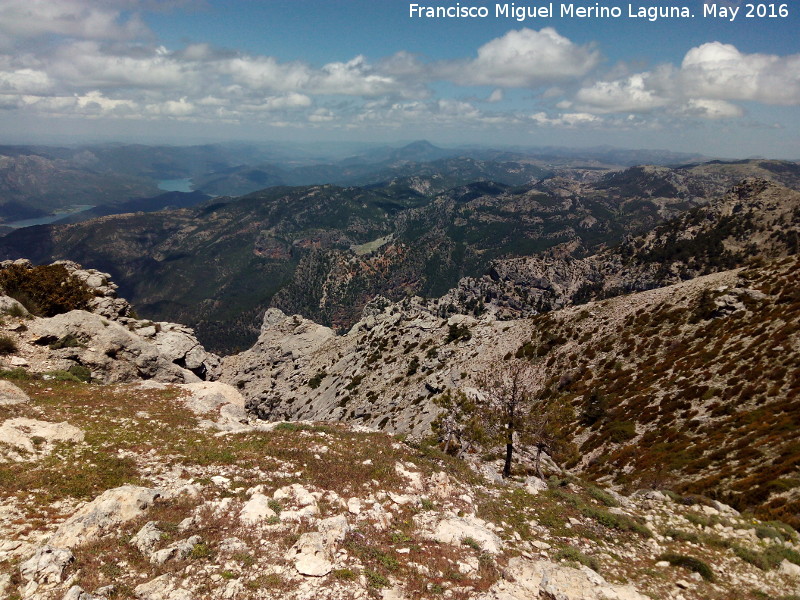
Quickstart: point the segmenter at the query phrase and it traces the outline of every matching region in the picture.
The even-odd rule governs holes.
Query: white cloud
[[[504,93],[502,89],[498,88],[494,90],[488,97],[486,101],[490,103],[493,103],[502,101],[504,97]]]
[[[774,105],[800,105],[800,54],[785,56],[741,53],[734,45],[711,42],[688,50],[679,68],[667,63],[652,70],[609,81],[598,81],[581,88],[574,96],[574,103],[583,110],[598,114],[623,113],[645,113],[657,110],[678,116],[717,119],[740,118],[746,113],[732,101],[753,101]]]
[[[61,46],[48,62],[48,69],[51,76],[61,81],[64,85],[74,88],[120,88],[173,89],[189,93],[189,87],[197,87],[202,80],[201,73],[189,63],[180,62],[164,48],[120,47],[102,45],[95,41],[80,41]]]
[[[731,103],[722,100],[700,99],[691,99],[680,109],[684,114],[709,119],[715,119],[736,118],[744,116],[744,110],[740,107]]]
[[[658,95],[654,89],[650,88],[648,83],[649,73],[642,73],[633,75],[623,80],[609,81],[599,81],[588,87],[580,89],[575,97],[576,101],[583,105],[591,107],[594,112],[601,113],[636,112],[647,112],[665,106],[670,100]]]
[[[598,125],[604,122],[602,118],[592,114],[586,113],[564,113],[551,118],[544,112],[539,112],[530,115],[530,119],[536,124],[541,126],[562,127],[574,128],[574,127],[590,125]]]
[[[53,86],[53,82],[45,71],[27,68],[23,68],[13,71],[0,71],[0,92],[5,93],[33,94],[44,93],[48,92]]]
[[[95,0],[4,0],[0,5],[0,32],[11,38],[28,38],[48,34],[55,34],[84,39],[132,39],[148,34],[147,28],[135,14],[125,21],[121,21],[121,11],[110,6],[113,2],[99,2]]]
[[[335,117],[333,113],[330,109],[324,108],[319,108],[314,111],[309,115],[308,120],[313,123],[324,123],[328,122],[333,121]]]
[[[783,57],[775,55],[741,53],[735,46],[718,42],[711,42],[692,49],[685,55],[680,70],[680,80],[686,95],[725,100],[754,100],[768,104],[789,105],[800,105],[800,53]]]
[[[578,46],[552,28],[547,27],[537,31],[526,28],[508,33],[485,44],[479,48],[477,58],[470,61],[457,61],[440,64],[436,70],[447,79],[463,85],[486,85],[516,88],[537,87],[543,84],[572,79],[586,75],[600,61],[600,53],[589,46]]]

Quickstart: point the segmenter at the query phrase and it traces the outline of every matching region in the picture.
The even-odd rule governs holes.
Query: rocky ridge
[[[189,383],[218,377],[220,359],[203,348],[190,328],[178,324],[136,319],[129,303],[116,295],[117,286],[110,279],[110,275],[93,269],[83,269],[72,261],[59,261],[71,278],[82,283],[89,292],[88,310],[76,310],[46,318],[21,319],[6,335],[19,349],[8,360],[8,367],[29,367],[38,372],[80,373],[85,377],[106,383],[152,379],[156,381]],[[24,306],[14,300],[4,296],[5,310],[24,317],[30,317]],[[0,270],[14,266],[34,272],[32,265],[26,260],[0,262]],[[42,348],[50,350],[43,353]]]
[[[587,250],[578,242],[567,243],[535,256],[493,261],[485,276],[465,279],[438,301],[447,311],[472,313],[489,310],[495,318],[517,318],[609,296],[661,287],[713,272],[740,266],[749,258],[756,256],[776,257],[797,254],[800,237],[800,192],[763,179],[750,178],[743,181],[709,204],[695,208],[654,228],[645,234],[627,238],[619,245],[590,256],[581,257]]]

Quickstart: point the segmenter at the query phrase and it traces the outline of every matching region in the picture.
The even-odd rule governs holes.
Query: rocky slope
[[[583,249],[574,242],[560,246],[540,255],[494,261],[486,274],[479,278],[464,278],[443,300],[455,312],[475,312],[477,308],[490,311],[499,318],[524,316],[589,300],[664,286],[706,274],[743,265],[745,261],[755,256],[776,257],[797,254],[800,243],[800,192],[760,179],[746,179],[707,205],[695,208],[656,227],[646,234],[628,238],[619,245],[585,258],[579,256]]]
[[[341,426],[300,423],[244,426],[223,435],[200,420],[216,411],[181,386],[158,384],[99,385],[19,378],[1,388],[0,419],[6,429],[24,424],[58,424],[72,436],[57,438],[29,425],[3,445],[17,451],[0,459],[0,596],[21,600],[91,600],[132,597],[138,600],[290,599],[430,599],[442,597],[464,600],[550,599],[593,600],[794,598],[800,579],[798,534],[782,524],[759,522],[717,502],[643,490],[627,497],[571,476],[554,475],[548,483],[524,475],[497,483],[431,447],[410,445],[384,434]]]
[[[396,304],[377,300],[347,334],[339,336],[326,327],[272,310],[267,313],[258,343],[249,351],[224,359],[223,379],[242,390],[252,411],[265,419],[300,418],[359,422],[387,430],[425,437],[441,408],[434,401],[448,390],[475,393],[480,375],[513,358],[529,362],[536,375],[536,394],[559,397],[573,406],[572,440],[580,450],[580,457],[572,466],[629,485],[669,485],[722,498],[742,509],[750,508],[797,523],[798,454],[791,437],[776,432],[777,423],[763,416],[781,413],[780,431],[792,431],[797,427],[798,341],[797,257],[740,270],[722,272],[666,287],[573,307],[527,319],[496,321],[488,314],[478,318],[462,315],[441,319],[438,305],[413,299]],[[604,409],[593,421],[585,417],[598,401]]]

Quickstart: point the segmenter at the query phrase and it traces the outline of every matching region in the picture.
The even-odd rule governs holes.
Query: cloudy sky
[[[623,16],[618,19],[541,17],[518,20],[495,16],[495,3],[463,0],[460,7],[487,7],[488,18],[413,19],[406,0],[0,0],[0,142],[109,140],[183,143],[235,139],[322,141],[337,140],[396,142],[425,138],[440,144],[479,143],[498,145],[608,145],[693,151],[728,157],[764,156],[800,159],[800,4],[786,4],[788,16],[746,18],[746,2],[719,0],[718,9],[739,9],[736,19],[703,17],[704,0],[673,0],[672,6],[687,7],[694,18],[628,18],[628,4],[606,0],[574,3],[578,6],[620,6]],[[547,3],[536,0],[516,5],[536,8]],[[645,0],[632,6],[652,7],[654,2]]]

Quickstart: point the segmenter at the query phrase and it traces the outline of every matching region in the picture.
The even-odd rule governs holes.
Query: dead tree
[[[482,394],[481,411],[487,420],[487,425],[494,430],[505,445],[505,457],[502,475],[507,478],[511,475],[515,439],[527,424],[527,419],[533,399],[533,372],[530,364],[526,361],[513,360],[503,362],[482,374],[478,379]]]

